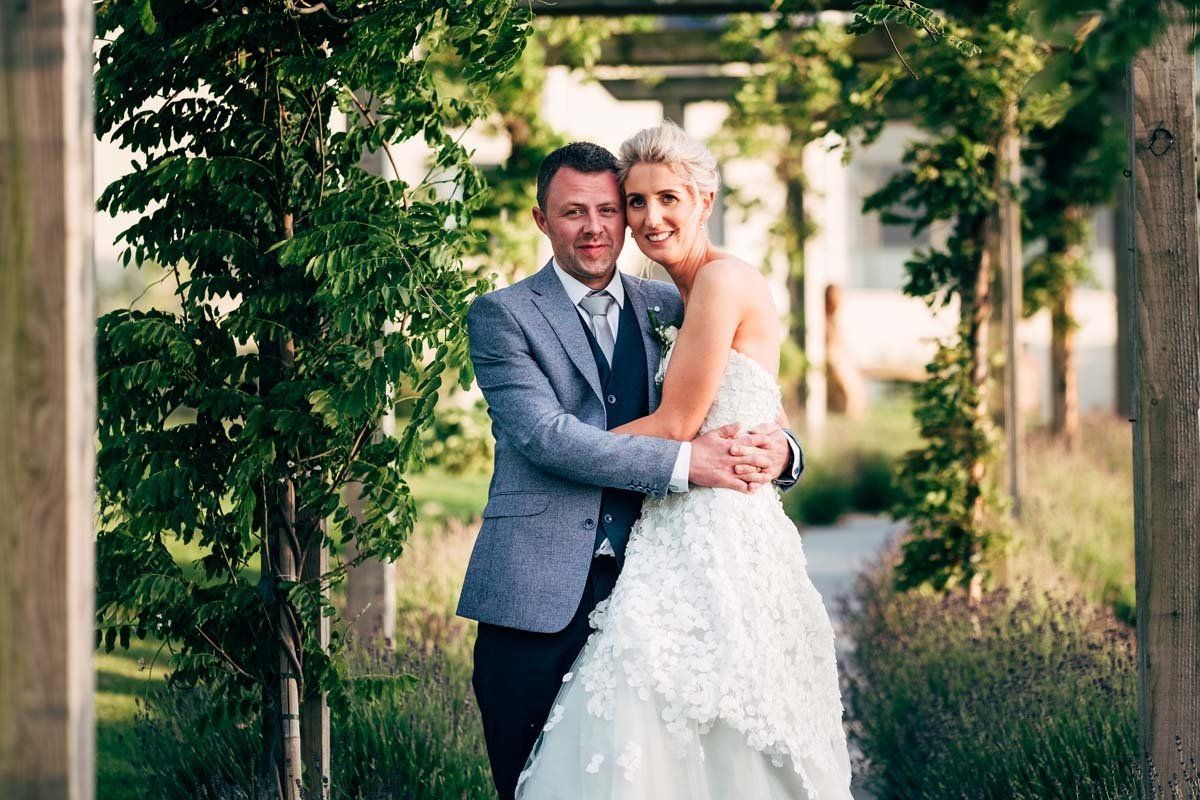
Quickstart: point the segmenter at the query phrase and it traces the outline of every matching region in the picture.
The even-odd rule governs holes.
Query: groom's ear
[[[546,217],[540,208],[534,207],[532,210],[532,215],[536,225],[543,233],[548,235],[548,229]]]

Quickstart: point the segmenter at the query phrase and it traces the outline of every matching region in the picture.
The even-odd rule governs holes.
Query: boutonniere
[[[670,323],[665,323],[659,318],[658,314],[661,310],[659,306],[655,306],[648,311],[652,331],[660,346],[660,358],[658,368],[654,379],[656,386],[661,387],[664,380],[669,353],[677,338],[681,321]]]

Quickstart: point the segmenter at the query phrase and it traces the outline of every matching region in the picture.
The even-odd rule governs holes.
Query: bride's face
[[[707,244],[707,234],[701,227],[710,214],[714,197],[713,191],[698,195],[692,184],[666,164],[637,163],[630,168],[624,184],[627,222],[638,246],[647,257],[665,266],[680,262],[699,245]]]

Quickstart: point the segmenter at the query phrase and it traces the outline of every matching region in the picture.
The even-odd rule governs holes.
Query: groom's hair
[[[606,171],[617,172],[617,158],[608,150],[598,145],[588,142],[574,142],[557,149],[547,155],[542,162],[537,177],[537,191],[536,196],[538,207],[545,210],[548,187],[553,177],[561,167],[567,167],[583,173],[593,173]]]

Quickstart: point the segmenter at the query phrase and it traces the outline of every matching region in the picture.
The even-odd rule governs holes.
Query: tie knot
[[[580,305],[593,317],[607,315],[611,307],[615,302],[615,298],[605,290],[590,293],[580,300]]]

